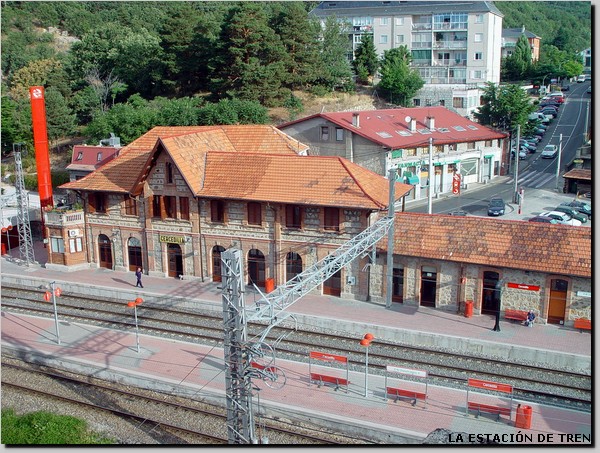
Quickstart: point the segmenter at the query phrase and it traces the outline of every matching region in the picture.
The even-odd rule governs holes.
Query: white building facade
[[[486,82],[499,83],[502,45],[502,13],[490,2],[388,1],[343,2],[323,2],[310,13],[324,22],[327,16],[335,16],[348,24],[353,54],[360,43],[363,35],[372,33],[375,47],[380,57],[388,50],[405,45],[412,53],[412,66],[419,71],[425,85],[413,99],[413,106],[442,105],[463,116],[471,117],[472,112],[480,105],[480,96]]]

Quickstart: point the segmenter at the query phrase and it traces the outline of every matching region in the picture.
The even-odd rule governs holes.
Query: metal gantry
[[[388,266],[392,266],[394,223],[394,194],[395,174],[390,170],[390,199],[387,216],[380,219],[321,260],[268,294],[259,291],[261,298],[252,306],[246,309],[243,297],[243,275],[242,254],[239,249],[231,248],[221,254],[222,266],[222,288],[224,331],[224,356],[226,367],[226,386],[228,439],[230,444],[257,443],[254,433],[254,425],[252,413],[252,376],[262,378],[270,387],[279,388],[275,381],[282,380],[281,386],[285,384],[285,376],[274,364],[274,348],[264,342],[271,329],[292,316],[286,309],[359,257],[374,256],[377,243],[388,233]],[[257,341],[249,342],[247,338],[247,325],[249,321],[268,323]],[[388,280],[391,280],[392,270],[388,270]],[[392,283],[388,281],[388,293]]]
[[[13,144],[13,151],[15,159],[16,177],[16,191],[18,211],[18,228],[19,239],[20,259],[28,266],[35,263],[35,258],[29,216],[29,210],[28,195],[25,189],[24,177],[21,158],[22,154],[21,148],[23,144]]]
[[[247,327],[242,282],[243,271],[241,251],[237,249],[229,249],[221,253],[222,267],[222,292],[224,331],[224,358],[226,366],[225,385],[227,409],[228,444],[246,444],[255,443],[252,409],[252,384],[249,372],[250,364],[247,349]]]

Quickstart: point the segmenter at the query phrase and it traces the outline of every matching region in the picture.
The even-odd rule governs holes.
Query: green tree
[[[204,101],[200,98],[192,98],[188,97],[172,99],[168,99],[163,97],[157,97],[149,103],[149,107],[157,111],[157,123],[164,126],[191,126],[200,124],[198,121],[200,108]]]
[[[269,119],[267,109],[255,101],[246,101],[235,99],[224,99],[216,103],[211,103],[204,106],[199,110],[198,117],[199,124],[204,125],[233,124],[267,124]]]
[[[33,140],[31,122],[31,110],[28,101],[23,100],[18,102],[6,96],[2,96],[0,104],[1,110],[1,136],[0,140],[3,156],[9,155],[12,151],[12,145],[15,143],[27,143],[31,144]],[[29,115],[29,122],[26,121]]]
[[[58,89],[51,87],[45,91],[46,113],[48,137],[51,140],[57,140],[68,136],[76,131],[76,117]]]
[[[517,125],[521,125],[523,131],[527,125],[529,114],[535,110],[535,106],[530,102],[529,97],[525,91],[517,85],[503,85],[499,86],[489,81],[486,85],[482,98],[483,104],[474,114],[478,121],[482,124],[502,129],[506,131],[512,131]]]
[[[264,4],[257,2],[241,2],[238,6],[232,9],[221,34],[219,55],[214,63],[214,67],[218,68],[213,79],[213,87],[220,97],[238,98],[243,100],[258,101],[264,105],[273,106],[284,94],[283,85],[286,79],[285,64],[285,49],[280,40],[268,23],[268,18]]]
[[[273,28],[280,38],[285,48],[285,63],[287,75],[287,86],[291,89],[307,88],[313,85],[320,61],[318,40],[320,31],[320,26],[317,20],[309,17],[303,2],[280,2],[280,9],[276,11],[272,22]]]
[[[517,42],[513,54],[505,58],[503,62],[503,68],[505,80],[513,81],[526,79],[530,74],[532,66],[532,55],[529,43],[525,35],[522,33]]]
[[[355,52],[355,57],[352,63],[356,75],[359,82],[364,84],[369,83],[379,67],[379,61],[373,40],[373,34],[366,34],[362,36],[361,42],[358,46]]]
[[[410,52],[406,46],[399,47],[385,51],[380,64],[381,82],[377,85],[390,96],[390,102],[404,106],[408,106],[409,101],[424,84],[417,70],[410,69],[411,56]]]
[[[318,74],[317,83],[329,91],[341,90],[342,91],[353,91],[352,74],[352,69],[348,57],[351,50],[346,31],[348,24],[340,22],[333,16],[327,16],[323,29],[322,28],[321,47],[320,51],[321,57]]]

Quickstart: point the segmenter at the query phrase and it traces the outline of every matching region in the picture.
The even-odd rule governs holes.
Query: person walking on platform
[[[136,287],[138,287],[143,288],[142,281],[141,282],[142,276],[142,269],[139,267],[138,267],[135,273],[137,280]]]
[[[529,310],[529,311],[527,315],[526,326],[531,327],[533,327],[533,325],[535,317],[533,310]]]

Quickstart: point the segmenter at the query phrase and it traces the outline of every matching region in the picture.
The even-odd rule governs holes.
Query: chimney
[[[435,128],[435,122],[434,117],[429,117],[431,116],[427,117],[427,126],[429,130],[433,131]]]
[[[352,114],[352,125],[357,128],[361,127],[360,126],[359,113],[357,112]]]
[[[410,132],[416,132],[416,119],[412,118],[411,117],[410,124]]]

